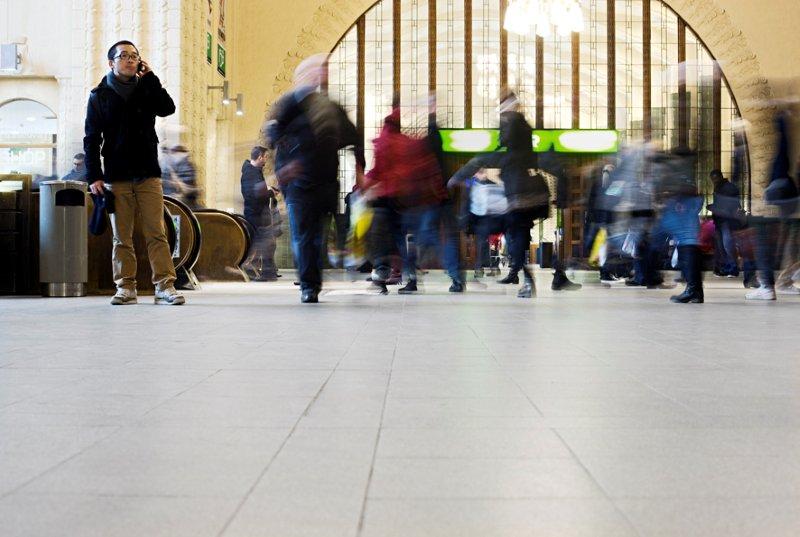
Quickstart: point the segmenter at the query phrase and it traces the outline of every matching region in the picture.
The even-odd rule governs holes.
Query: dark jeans
[[[393,261],[398,253],[406,264],[408,259],[407,248],[403,226],[403,216],[400,211],[387,202],[378,199],[373,206],[373,214],[372,223],[369,234],[370,240],[370,249],[375,272],[378,280],[384,281],[389,279],[393,265]]]
[[[278,233],[277,226],[268,225],[255,227],[255,234],[252,241],[248,259],[251,265],[260,271],[263,276],[276,276],[278,271],[275,262],[275,254],[277,246],[277,240]]]
[[[456,210],[455,203],[451,200],[447,200],[440,207],[440,220],[442,228],[443,240],[442,260],[449,277],[453,280],[463,282],[466,278],[461,264],[460,251],[460,237],[458,221],[458,215]]]
[[[732,230],[730,221],[723,219],[717,219],[715,222],[715,255],[717,263],[717,269],[724,274],[738,275],[739,270],[736,253],[736,244]]]
[[[443,265],[452,279],[461,279],[458,263],[459,255],[458,251],[459,245],[455,219],[449,206],[431,206],[407,209],[399,209],[389,200],[378,199],[373,205],[374,215],[371,229],[373,262],[378,277],[385,280],[389,277],[393,259],[398,253],[402,259],[404,273],[409,280],[416,280],[417,248],[435,251],[441,248]],[[406,238],[411,233],[414,238],[413,244],[407,244]],[[440,245],[440,228],[445,243]]]
[[[506,216],[506,226],[505,233],[511,260],[510,268],[512,273],[517,273],[522,270],[527,280],[532,279],[532,274],[525,263],[525,255],[530,247],[530,231],[533,225],[533,216],[531,211],[510,211]]]
[[[776,219],[760,217],[751,218],[751,222],[756,231],[755,249],[756,263],[758,270],[759,283],[763,286],[770,288],[774,288],[775,284],[775,278],[774,271],[776,263],[776,243],[780,230],[780,222]]]
[[[489,249],[488,237],[493,234],[502,232],[504,227],[504,217],[500,215],[473,216],[473,221],[472,228],[474,232],[475,246],[475,257],[474,270],[479,271],[486,266],[492,266]]]
[[[634,261],[635,280],[638,284],[648,286],[661,284],[663,281],[661,271],[664,266],[664,255],[667,249],[669,235],[664,230],[656,228],[652,233],[643,234],[640,242],[637,248],[637,255]]]
[[[310,197],[294,197],[286,200],[294,256],[301,289],[320,289],[322,285],[321,255],[326,237],[326,230],[329,224],[330,204]]]

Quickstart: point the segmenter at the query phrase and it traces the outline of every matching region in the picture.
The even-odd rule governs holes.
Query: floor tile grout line
[[[56,385],[37,394],[31,395],[18,400],[6,405],[0,406],[0,413],[4,412],[15,405],[32,399],[46,395],[54,391],[65,387],[71,384],[75,384],[91,377],[93,375],[86,375],[74,380],[72,380]],[[43,368],[29,368],[37,371]]]
[[[370,489],[371,489],[380,441],[383,428],[384,417],[390,389],[393,371],[393,365],[396,357],[398,345],[400,341],[400,334],[403,329],[408,298],[407,296],[401,303],[400,321],[395,338],[395,344],[389,366],[389,372],[387,376],[385,392],[381,410],[379,423],[370,464],[370,468],[366,483],[355,536],[359,537],[363,534]]]
[[[567,449],[571,456],[571,459],[578,464],[583,471],[595,486],[612,505],[614,509],[625,521],[630,528],[636,535],[640,535],[632,523],[617,506],[610,497],[607,492],[594,477],[555,428],[547,428],[557,436],[562,445]],[[539,413],[541,417],[546,417],[544,414],[533,401],[528,394],[513,377],[509,371],[506,375],[526,398],[534,409]],[[471,325],[470,328],[495,361],[497,361],[495,354],[488,348]]]
[[[569,452],[574,460],[598,490],[602,492],[604,498],[612,505],[614,510],[618,513],[630,528],[635,535],[639,535],[641,537],[641,533],[638,531],[633,523],[618,506],[605,488],[597,480],[562,436],[556,428],[549,429],[556,435],[564,446]]]
[[[539,415],[538,417],[545,418],[544,414],[520,385],[513,377],[510,372],[501,370],[503,375],[514,384],[522,395]],[[483,340],[477,333],[471,324],[468,326],[480,343],[498,365],[499,366],[500,364],[494,352],[487,346]]]
[[[81,449],[69,457],[63,459],[14,488],[1,495],[0,493],[0,500],[1,500],[19,492],[30,484],[72,460],[76,458],[95,446],[117,434],[117,433],[125,427],[121,425],[119,426],[112,426],[112,431]]]
[[[218,369],[202,379],[194,383],[172,396],[167,398],[145,412],[134,422],[141,423],[141,419],[148,415],[152,412],[166,404],[176,399],[182,395],[197,387],[211,378],[220,373],[223,369]]]
[[[367,322],[353,337],[352,341],[330,373],[321,385],[317,392],[297,419],[281,443],[267,462],[265,466],[259,474],[256,479],[238,503],[217,534],[217,537],[223,537],[250,497],[276,460],[300,425],[301,421],[305,418],[312,407],[319,398],[337,370],[339,364],[344,360],[348,353],[353,347],[361,334],[365,331],[368,324]]]
[[[101,442],[105,441],[126,428],[130,424],[121,424],[123,425],[109,426],[114,429],[106,435],[66,459],[62,460],[33,477],[22,484],[18,487],[0,496],[0,498],[6,497],[10,494],[17,492],[34,481],[40,478],[80,455]],[[150,412],[206,380],[218,372],[217,371],[172,397],[168,398],[147,411],[138,418],[138,420],[133,420],[133,423],[140,423],[139,420]],[[70,384],[69,382],[52,389],[56,389]],[[78,380],[83,380],[84,378]]]

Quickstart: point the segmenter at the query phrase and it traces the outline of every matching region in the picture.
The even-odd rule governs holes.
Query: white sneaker
[[[122,288],[118,288],[116,294],[112,297],[111,301],[111,305],[122,305],[137,304],[137,295],[136,290],[130,290]]]
[[[753,291],[746,294],[746,300],[776,300],[776,296],[775,289],[763,286],[761,286]]]
[[[154,302],[158,305],[181,305],[185,303],[185,299],[173,286],[160,291],[156,290]]]
[[[786,285],[776,286],[775,291],[776,289],[777,294],[786,295],[800,295],[800,289],[790,284]]]

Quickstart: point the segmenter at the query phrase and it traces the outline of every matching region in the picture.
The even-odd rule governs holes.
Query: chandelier
[[[581,32],[584,27],[583,13],[578,0],[509,0],[504,22],[504,29],[512,33],[520,35],[527,35],[534,34],[541,37],[548,37],[554,33],[565,36],[573,32]]]

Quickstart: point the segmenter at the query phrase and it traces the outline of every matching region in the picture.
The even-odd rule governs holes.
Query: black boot
[[[503,279],[497,281],[497,283],[502,284],[518,284],[519,282],[518,272],[513,270]]]
[[[566,274],[563,270],[559,269],[554,273],[554,277],[551,285],[551,289],[555,291],[566,290],[578,290],[582,288],[582,285],[569,280]]]
[[[410,279],[406,285],[397,290],[399,294],[412,294],[418,291],[417,284],[417,279]]]
[[[308,288],[302,290],[301,295],[301,303],[319,303],[318,297],[320,290],[316,288]]]
[[[459,280],[453,278],[451,286],[449,287],[448,291],[452,293],[463,293],[465,290],[465,286],[463,282]]]
[[[679,259],[682,259],[685,264],[685,272],[687,283],[684,291],[680,294],[671,297],[670,300],[675,303],[704,303],[704,297],[700,261],[699,248],[693,245],[691,246],[679,246]]]

